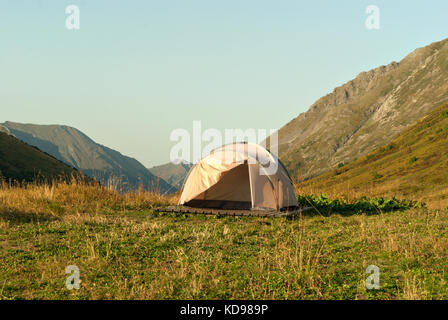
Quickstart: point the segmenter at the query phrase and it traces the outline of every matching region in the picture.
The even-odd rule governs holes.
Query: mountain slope
[[[448,104],[444,104],[419,120],[397,137],[389,144],[376,150],[360,159],[305,182],[304,187],[311,187],[322,192],[329,190],[343,190],[350,187],[354,192],[368,190],[370,194],[383,195],[387,194],[419,199],[440,204],[444,207],[448,206]]]
[[[6,122],[2,125],[9,130],[15,137],[31,145],[35,146],[62,161],[80,170],[87,175],[96,178],[103,184],[111,186],[119,190],[125,191],[138,188],[141,183],[146,190],[157,190],[164,192],[170,188],[170,185],[161,179],[154,177],[141,163],[134,159],[123,155],[116,151],[96,143],[91,139],[80,131],[72,127],[56,125],[45,125],[23,124],[10,122]]]
[[[294,177],[300,176],[306,179],[320,174],[340,164],[361,156],[388,142],[419,118],[431,111],[434,107],[448,100],[448,39],[414,51],[399,63],[395,62],[358,75],[355,79],[338,88],[312,105],[308,111],[300,115],[279,130],[279,155]]]
[[[158,166],[153,167],[149,169],[154,176],[160,177],[171,185],[176,189],[174,190],[180,190],[187,175],[193,165],[189,163],[185,162],[179,163],[181,164],[176,165],[170,162],[166,164]]]
[[[16,180],[20,182],[25,181],[29,182],[37,180],[43,180],[62,179],[66,180],[72,177],[81,177],[79,172],[60,161],[34,147],[27,144],[14,137],[3,132],[0,132],[0,177],[9,180]]]
[[[0,124],[0,132],[7,133],[5,134],[11,135],[11,134],[8,128]]]

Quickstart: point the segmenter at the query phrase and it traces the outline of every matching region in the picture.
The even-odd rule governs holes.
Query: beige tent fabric
[[[193,200],[209,200],[249,202],[252,209],[281,209],[287,207],[297,206],[297,202],[289,176],[284,168],[276,157],[268,152],[265,148],[255,144],[235,143],[219,148],[198,162],[190,172],[185,182],[179,204],[185,204]]]
[[[180,204],[183,204],[195,198],[205,191],[212,187],[214,185],[220,180],[223,173],[232,169],[240,165],[236,163],[227,164],[211,163],[206,161],[200,160],[191,170],[185,182],[182,194],[180,200]]]
[[[222,173],[219,181],[208,189],[203,192],[199,195],[195,197],[195,199],[202,200],[206,200],[210,199],[234,201],[251,202],[251,190],[250,186],[248,166],[247,163],[236,167],[228,171]]]
[[[276,179],[272,177],[265,175],[259,175],[259,165],[255,164],[250,166],[250,170],[249,171],[251,183],[252,208],[257,209],[269,208],[272,209],[279,209],[277,198],[277,188]]]

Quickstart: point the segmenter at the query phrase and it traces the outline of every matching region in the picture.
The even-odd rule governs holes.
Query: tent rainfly
[[[294,193],[291,179],[285,168],[278,158],[260,145],[245,143],[233,143],[218,148],[202,159],[191,169],[185,181],[179,203],[189,207],[202,208],[269,210],[282,210],[299,206]]]

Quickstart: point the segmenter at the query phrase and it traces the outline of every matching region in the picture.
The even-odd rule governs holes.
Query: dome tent
[[[190,207],[201,208],[269,210],[280,210],[299,206],[294,193],[291,179],[285,168],[278,158],[260,145],[241,142],[225,145],[213,151],[193,166],[185,180],[179,204]]]

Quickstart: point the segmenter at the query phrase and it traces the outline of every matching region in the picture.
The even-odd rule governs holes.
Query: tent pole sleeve
[[[248,169],[249,181],[250,186],[251,202],[251,207],[254,208],[254,194],[253,190],[254,190],[253,182],[251,172],[251,167],[253,167],[254,166],[249,164],[247,165]]]

